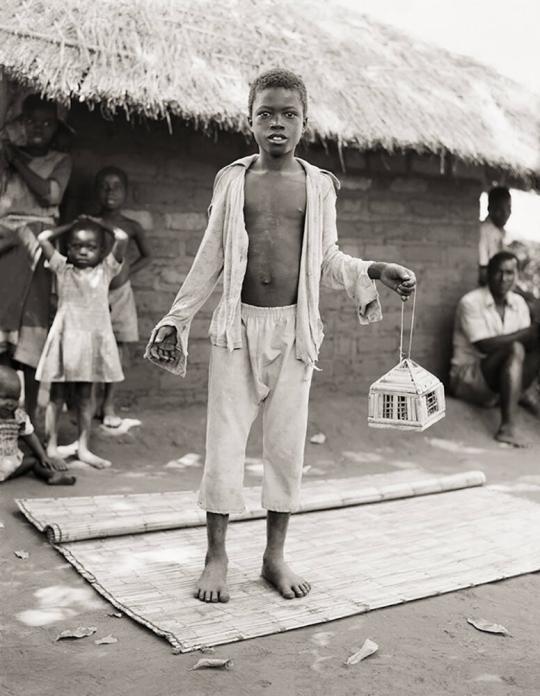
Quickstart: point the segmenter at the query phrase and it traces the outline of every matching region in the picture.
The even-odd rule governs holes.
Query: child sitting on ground
[[[124,369],[126,365],[127,355],[126,344],[138,342],[139,338],[136,306],[130,278],[149,264],[151,256],[144,230],[138,222],[123,215],[122,211],[128,192],[128,181],[126,173],[121,169],[110,166],[104,168],[97,173],[95,180],[96,193],[100,206],[100,218],[109,225],[120,228],[126,232],[129,240],[125,261],[119,273],[112,279],[109,290],[109,301],[113,330]],[[104,385],[102,408],[97,410],[105,426],[117,429],[123,421],[116,413],[114,400],[117,383],[109,382]]]
[[[66,473],[66,465],[61,461],[54,461],[47,455],[35,433],[33,426],[28,416],[19,406],[21,387],[19,378],[15,370],[8,366],[0,366],[0,483],[33,471],[36,477],[51,485],[71,485],[75,483],[75,477]],[[18,446],[19,438],[23,440],[32,453],[25,456]]]
[[[116,227],[111,228],[100,220],[81,215],[75,222],[39,234],[38,241],[49,264],[49,269],[56,274],[58,293],[58,308],[37,369],[37,379],[51,383],[51,393],[46,415],[47,453],[51,456],[59,456],[58,443],[58,422],[65,398],[65,387],[72,385],[78,424],[78,459],[98,469],[112,465],[109,461],[97,456],[89,450],[89,440],[94,408],[93,399],[93,384],[98,383],[120,382],[124,378],[119,355],[112,328],[108,300],[110,280],[120,272],[128,239],[127,234]],[[67,233],[67,258],[59,253],[52,244],[53,240]],[[112,251],[104,257],[105,232],[115,236]]]
[[[284,559],[284,547],[290,513],[298,507],[307,423],[310,382],[324,334],[319,312],[319,285],[344,290],[354,303],[360,324],[382,318],[374,279],[378,279],[405,299],[416,289],[414,273],[398,264],[370,262],[345,255],[337,246],[336,189],[340,186],[334,176],[294,156],[307,122],[307,93],[302,79],[286,70],[272,70],[256,78],[249,96],[249,123],[260,152],[232,163],[216,175],[208,225],[192,267],[168,314],[158,323],[150,339],[145,355],[158,365],[178,374],[185,374],[189,328],[194,316],[210,295],[218,280],[223,278],[223,293],[210,326],[211,352],[209,379],[206,457],[199,502],[206,511],[208,544],[204,570],[195,589],[195,597],[204,602],[228,602],[226,538],[228,515],[245,509],[242,493],[246,443],[258,411],[263,410],[263,445],[264,475],[262,504],[267,510],[267,545],[263,556],[262,575],[284,598],[304,597],[310,590],[310,582],[293,572]]]

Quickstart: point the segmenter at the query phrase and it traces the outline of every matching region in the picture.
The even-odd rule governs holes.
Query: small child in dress
[[[47,454],[58,457],[58,420],[64,403],[66,385],[71,384],[73,388],[78,425],[78,459],[98,469],[110,466],[110,462],[97,456],[89,450],[89,439],[94,409],[93,398],[93,384],[98,383],[120,382],[124,379],[118,350],[112,328],[108,299],[109,286],[112,278],[120,272],[129,236],[118,227],[110,227],[102,221],[88,216],[81,216],[73,223],[40,233],[38,240],[51,270],[57,276],[58,308],[37,369],[37,377],[40,381],[51,382],[51,394],[46,417],[46,430],[48,437]],[[52,244],[53,240],[67,233],[67,258],[59,253]],[[115,236],[111,252],[104,257],[105,232]]]
[[[28,416],[19,406],[21,387],[18,375],[14,369],[8,366],[0,366],[0,483],[32,471],[36,477],[51,485],[71,485],[75,483],[75,477],[66,473],[66,465],[60,461],[54,461],[47,455],[35,433],[31,422]],[[18,446],[19,438],[24,441],[32,453],[25,456]]]

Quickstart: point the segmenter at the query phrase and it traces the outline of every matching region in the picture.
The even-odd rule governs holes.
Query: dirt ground
[[[216,648],[214,657],[231,657],[235,664],[229,671],[189,671],[201,654],[172,655],[170,644],[131,620],[107,615],[112,609],[15,509],[14,497],[30,497],[149,492],[196,488],[200,468],[168,469],[166,463],[188,452],[204,453],[204,406],[194,406],[174,412],[160,412],[131,409],[128,415],[141,418],[142,426],[115,438],[96,429],[96,450],[113,461],[112,469],[100,471],[77,467],[78,483],[74,488],[52,489],[29,477],[0,486],[1,551],[0,692],[3,696],[215,696],[329,696],[534,696],[540,692],[540,577],[538,573],[371,612],[364,615]],[[540,431],[537,421],[523,413],[524,428],[533,444],[528,450],[518,451],[497,445],[491,437],[497,419],[496,411],[479,411],[450,399],[446,419],[423,434],[368,429],[366,422],[366,399],[313,390],[309,434],[325,432],[326,444],[306,446],[307,477],[341,477],[413,468],[444,474],[469,469],[484,470],[490,486],[540,502]],[[98,637],[112,633],[118,640],[116,644],[96,646],[93,638],[55,642],[58,632],[81,625],[98,627]],[[505,625],[512,635],[505,637],[478,632],[465,621],[469,615]],[[368,638],[379,644],[379,652],[355,666],[344,666],[345,659]],[[248,457],[260,456],[260,426],[255,427],[248,449]],[[260,477],[256,465],[247,470],[246,484],[256,485]],[[19,549],[31,554],[24,561],[14,554]],[[69,423],[64,434],[67,442],[74,432]]]

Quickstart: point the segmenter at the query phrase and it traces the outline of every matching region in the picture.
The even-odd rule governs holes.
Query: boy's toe
[[[227,590],[221,590],[219,593],[219,599],[222,603],[226,603],[230,600],[230,596]]]
[[[217,603],[219,600],[219,593],[216,591],[212,591],[210,594],[210,602],[215,603]]]

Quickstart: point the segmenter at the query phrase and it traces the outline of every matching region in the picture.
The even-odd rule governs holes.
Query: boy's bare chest
[[[281,230],[292,232],[297,231],[301,233],[303,229],[306,206],[306,189],[304,177],[269,177],[257,175],[252,177],[246,175],[244,211],[247,232],[250,237],[262,232],[268,232],[275,235],[279,235]]]
[[[280,251],[280,256],[293,257],[300,253],[302,244],[306,204],[305,177],[289,177],[281,179],[282,177],[246,176],[244,213],[246,228],[249,238],[250,256],[253,260],[255,255],[267,255],[271,247],[275,259],[276,251]]]

